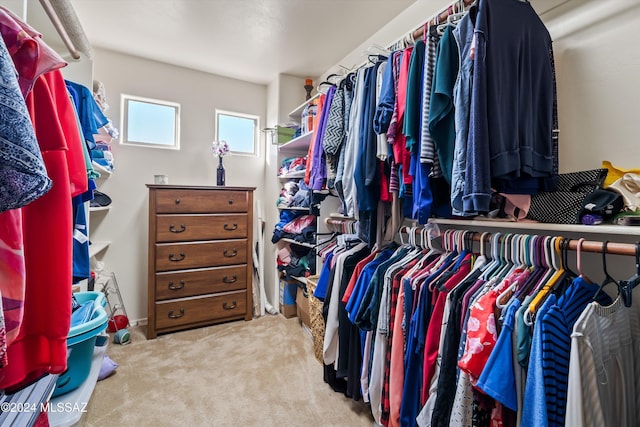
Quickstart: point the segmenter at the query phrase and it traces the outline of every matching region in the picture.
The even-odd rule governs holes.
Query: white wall
[[[113,242],[103,257],[107,267],[116,273],[126,309],[132,322],[147,317],[148,192],[145,184],[153,183],[153,174],[168,174],[170,184],[201,185],[215,185],[215,163],[210,150],[211,142],[214,138],[215,108],[260,116],[260,128],[264,128],[267,102],[267,87],[99,49],[94,50],[94,78],[103,82],[110,107],[106,115],[120,128],[120,97],[122,93],[181,103],[181,138],[179,151],[126,146],[113,142],[115,169],[112,177],[102,183],[100,189],[113,198],[112,208],[107,215],[93,222],[91,233],[94,240],[109,240]],[[260,131],[260,157],[231,155],[225,158],[227,186],[256,186],[255,199],[264,202],[264,136]]]
[[[640,123],[638,112],[640,61],[640,49],[635,45],[640,38],[640,3],[622,0],[612,0],[605,2],[589,3],[567,15],[548,22],[554,45],[554,51],[556,60],[560,133],[560,167],[562,171],[569,171],[599,167],[602,160],[609,160],[615,165],[625,168],[640,167],[640,152],[637,141],[640,134]]]
[[[266,145],[265,168],[264,180],[266,188],[266,200],[263,207],[266,221],[265,230],[265,275],[264,279],[267,298],[277,310],[279,298],[279,292],[276,267],[275,245],[271,244],[271,239],[275,225],[279,219],[279,211],[276,207],[276,201],[281,188],[277,177],[279,167],[277,145],[272,145],[268,141]],[[304,102],[306,93],[303,87],[305,79],[283,74],[281,74],[268,85],[268,102],[266,127],[272,128],[276,125],[283,125],[291,121],[287,114]]]

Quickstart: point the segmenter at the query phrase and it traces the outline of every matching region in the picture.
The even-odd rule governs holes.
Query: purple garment
[[[336,88],[333,86],[328,89],[322,110],[313,148],[312,163],[313,166],[311,171],[309,187],[313,190],[321,190],[327,177],[326,164],[322,142],[324,137],[328,120],[329,111],[334,95]]]

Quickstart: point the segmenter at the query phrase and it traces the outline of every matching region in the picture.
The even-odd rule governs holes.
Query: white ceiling
[[[414,0],[129,0],[71,0],[92,46],[107,49],[262,84],[270,82],[280,73],[306,77],[319,76],[379,29],[390,19],[416,1]]]
[[[430,10],[423,16],[413,17],[418,26],[428,18],[428,14],[440,10],[454,0],[63,0],[70,1],[93,48],[104,48],[141,57],[261,84],[268,84],[280,73],[303,77],[317,77],[336,65],[348,54],[367,41],[390,20],[409,8],[404,15],[414,15],[416,10]],[[588,3],[599,3],[592,0],[529,0],[544,20],[574,7]],[[29,4],[29,22],[43,33],[47,41],[59,45],[60,40],[37,0],[27,0]],[[11,3],[19,4],[24,0],[2,0]],[[403,28],[404,34],[414,28]]]

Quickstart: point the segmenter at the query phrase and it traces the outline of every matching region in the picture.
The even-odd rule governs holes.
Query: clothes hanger
[[[526,240],[524,235],[515,235],[511,243],[511,259],[512,267],[508,273],[503,277],[508,277],[518,269],[525,270],[525,266],[521,259],[521,250],[522,241]],[[503,309],[508,305],[514,295],[520,281],[516,280],[504,289],[499,295],[496,300],[496,307]],[[510,293],[511,293],[510,297],[506,298]]]
[[[499,265],[499,261],[498,244],[501,234],[500,232],[496,232],[490,236],[489,241],[489,248],[491,256],[491,261],[486,267],[483,273],[482,279],[488,282],[491,277],[493,272]]]
[[[581,257],[582,247],[585,240],[585,238],[581,238],[578,240],[576,252],[577,253],[576,257],[577,269],[579,274],[578,278],[579,277],[589,282],[593,282],[582,272],[582,262]]]
[[[597,291],[593,297],[593,301],[596,301],[597,296],[602,292],[604,287],[609,284],[616,284],[618,289],[618,293],[620,293],[620,284],[613,278],[609,274],[607,270],[606,261],[606,251],[609,240],[603,241],[601,253],[602,253],[602,266],[605,276],[602,283]]]
[[[632,292],[635,287],[640,283],[640,242],[636,241],[635,244],[635,260],[636,272],[630,279],[621,281],[620,288],[620,292],[622,296],[624,303],[626,307],[632,307]]]
[[[578,277],[578,275],[569,268],[568,257],[570,239],[564,239],[561,245],[562,257],[565,270],[569,274],[574,277]],[[578,249],[577,253],[578,259],[578,270],[580,277],[582,274],[580,271],[580,266],[579,261],[580,253],[582,245],[581,241],[584,242],[584,237],[578,241]],[[587,278],[584,275],[583,278]]]
[[[558,258],[560,258],[560,250],[559,245],[562,238],[560,237],[554,237],[552,240],[552,264],[556,272],[551,277],[537,293],[529,305],[527,310],[529,322],[533,323],[533,316],[539,307],[544,301],[555,284],[561,278],[564,273],[563,265],[559,262]]]
[[[547,272],[549,267],[545,262],[543,246],[544,248],[545,237],[539,236],[528,236],[525,243],[526,249],[525,264],[531,269],[532,273],[527,280],[516,292],[515,297],[519,299],[522,302],[531,292],[542,278],[548,274]]]

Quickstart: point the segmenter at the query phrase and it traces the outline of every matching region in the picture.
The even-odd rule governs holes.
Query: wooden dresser
[[[148,308],[148,323],[147,338],[154,338],[159,334],[236,319],[250,320],[252,316],[252,272],[253,188],[241,187],[216,187],[161,185],[146,185],[149,189]]]

